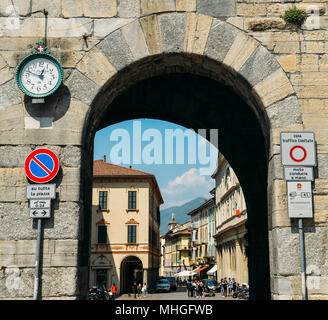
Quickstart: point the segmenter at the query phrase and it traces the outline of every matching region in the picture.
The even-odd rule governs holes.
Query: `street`
[[[140,297],[137,296],[136,300],[186,300],[184,299],[197,301],[200,300],[236,300],[231,297],[223,297],[222,298],[221,293],[215,293],[215,296],[209,296],[203,295],[203,297],[202,298],[192,297],[188,297],[186,287],[179,287],[178,286],[177,291],[172,291],[168,293],[153,293],[149,294],[145,297],[144,298],[141,294]],[[133,293],[129,296],[128,294],[124,294],[120,296],[115,300],[135,300]]]

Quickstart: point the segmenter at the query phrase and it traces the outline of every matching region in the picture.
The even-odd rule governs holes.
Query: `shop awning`
[[[205,266],[202,266],[204,267],[200,267],[192,271],[196,272],[199,272],[209,267]]]
[[[217,265],[213,266],[207,273],[209,275],[213,275],[217,270]]]
[[[175,274],[174,276],[179,277],[187,277],[191,276],[196,275],[196,272],[190,271],[184,270],[186,271],[182,271]]]

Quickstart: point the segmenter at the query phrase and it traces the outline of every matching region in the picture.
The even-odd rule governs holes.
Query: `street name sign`
[[[50,207],[49,209],[45,208],[47,209],[30,209],[30,217],[33,218],[50,218]]]
[[[296,181],[287,181],[287,190],[288,208],[288,212],[289,218],[313,218],[312,190],[311,181],[304,181],[300,182]]]
[[[56,185],[54,184],[43,184],[38,185],[34,184],[36,185],[27,185],[26,188],[26,195],[27,199],[39,199],[37,200],[44,199],[55,199],[56,197]]]
[[[33,209],[45,209],[45,208],[49,209],[51,206],[51,200],[49,199],[40,200],[38,199],[31,199],[30,202],[30,208]]]
[[[32,181],[36,183],[46,183],[52,180],[57,174],[59,170],[60,165],[58,156],[52,151],[48,149],[38,149],[28,154],[30,155],[26,158],[24,167],[26,176]]]
[[[291,181],[312,181],[314,180],[313,173],[313,167],[284,167],[284,180]]]
[[[281,164],[284,166],[316,166],[315,139],[313,132],[281,132],[280,136],[281,158]]]

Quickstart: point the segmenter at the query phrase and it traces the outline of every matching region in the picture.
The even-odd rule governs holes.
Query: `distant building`
[[[190,229],[191,225],[190,221],[180,225],[175,221],[174,214],[172,214],[172,220],[169,224],[169,230],[166,234],[161,236],[161,240],[163,245],[163,255],[162,276],[174,276],[178,272],[185,270],[191,270],[190,263],[190,249],[191,233]]]
[[[160,223],[160,212],[159,208],[163,201],[155,176],[148,173],[107,163],[104,157],[104,161],[100,160],[94,161],[93,172],[93,181],[91,237],[90,273],[89,282],[90,286],[103,284],[108,287],[115,282],[120,292],[129,292],[135,279],[139,283],[146,282],[149,287],[154,286],[159,276],[160,254],[159,229]]]
[[[215,203],[214,198],[211,198],[192,211],[187,214],[191,217],[192,238],[191,249],[191,264],[193,267],[197,267],[194,271],[199,273],[199,278],[207,278],[206,273],[215,263],[215,245],[213,236],[215,231]]]
[[[245,237],[247,230],[245,224],[247,220],[247,211],[243,192],[238,179],[232,168],[221,153],[218,159],[217,169],[212,176],[216,183],[215,193],[216,205],[216,231],[214,236],[216,243],[217,276],[218,280],[225,277],[235,278],[238,283],[248,282],[248,261],[246,251],[247,245],[247,241]]]

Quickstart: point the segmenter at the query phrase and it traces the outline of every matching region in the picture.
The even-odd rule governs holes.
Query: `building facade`
[[[191,233],[190,229],[191,225],[190,221],[180,225],[176,222],[173,213],[172,220],[169,224],[169,230],[166,234],[161,237],[163,240],[163,276],[166,277],[171,276],[169,277],[175,276],[178,272],[186,270],[191,270],[190,263],[190,253]]]
[[[33,298],[33,277],[35,265],[35,243],[37,234],[29,218],[25,187],[30,183],[24,174],[24,159],[34,150],[46,146],[60,155],[61,172],[54,180],[57,195],[50,221],[45,221],[42,298],[47,299],[83,299],[87,296],[89,264],[88,252],[90,237],[87,228],[92,209],[91,199],[93,142],[96,131],[112,123],[145,116],[178,123],[189,128],[217,128],[223,133],[220,147],[238,174],[247,201],[249,233],[248,255],[251,297],[255,299],[301,299],[299,240],[296,227],[288,216],[285,181],[280,163],[280,132],[315,132],[318,169],[313,184],[314,217],[306,221],[314,232],[305,232],[306,262],[318,270],[313,276],[311,269],[307,275],[315,278],[317,285],[308,288],[309,299],[328,299],[327,241],[328,157],[328,106],[327,1],[289,1],[157,0],[97,0],[71,1],[14,1],[4,0],[0,4],[0,205],[0,231],[1,299]],[[37,42],[46,40],[48,48],[64,68],[63,85],[45,100],[45,104],[32,104],[32,99],[19,90],[14,75],[21,60],[30,54]],[[165,75],[175,76],[182,73],[188,74],[194,82],[187,84],[186,93],[178,93],[178,87],[164,86],[173,82],[162,80]],[[308,17],[300,27],[281,18],[293,5],[308,12]],[[18,290],[6,286],[12,265],[18,268],[20,283]],[[118,97],[141,84],[141,94],[131,95],[127,103],[115,103]],[[156,77],[160,77],[160,85],[150,86]],[[224,104],[220,104],[225,93],[229,94]],[[163,90],[163,98],[156,90]],[[221,96],[214,95],[220,90]]]
[[[105,159],[94,161],[94,171],[92,204],[92,221],[90,259],[90,271],[89,286],[93,285],[110,287],[114,283],[118,286],[119,292],[130,292],[134,281],[141,283],[146,282],[150,289],[154,286],[159,276],[160,258],[159,228],[160,222],[159,208],[163,201],[154,175],[144,172],[107,163]]]
[[[212,177],[215,181],[216,185],[215,191],[216,207],[216,228],[214,237],[216,244],[217,279],[228,278],[234,278],[239,283],[248,283],[248,273],[247,242],[246,237],[247,231],[246,227],[247,215],[247,211],[243,192],[237,177],[231,166],[220,153],[218,160],[218,166]]]
[[[192,231],[191,258],[192,258],[191,263],[192,266],[198,266],[197,270],[201,270],[202,273],[200,275],[201,278],[206,278],[206,273],[215,263],[215,250],[214,237],[213,239],[215,228],[215,203],[214,198],[210,198],[212,199],[206,200],[203,204],[196,208],[192,211],[187,214],[190,215]]]

